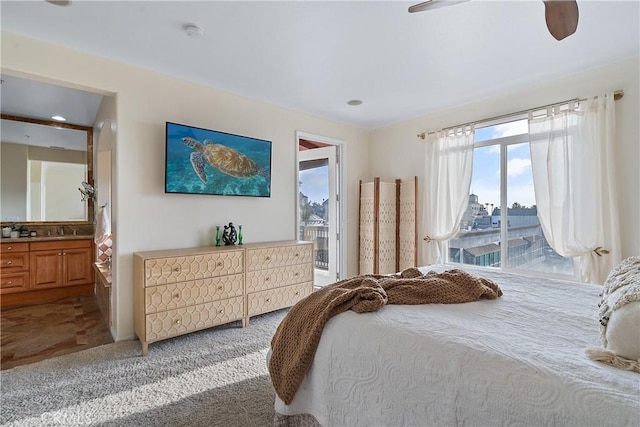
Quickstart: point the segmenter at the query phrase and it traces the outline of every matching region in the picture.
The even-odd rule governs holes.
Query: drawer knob
[[[223,290],[223,286],[218,286],[218,291],[222,291]]]
[[[270,277],[268,276],[266,277],[265,278],[265,282],[266,282],[270,281]]]
[[[272,301],[271,300],[270,298],[266,298],[266,302],[268,303]]]
[[[8,246],[7,249],[9,251],[13,249],[12,246]]]
[[[299,257],[299,253],[295,253],[294,257],[295,255],[295,257]]]
[[[7,264],[7,265],[11,265],[12,263],[12,261],[8,261]]]
[[[224,309],[220,309],[219,312],[219,314],[222,314],[220,315],[224,314]]]
[[[295,272],[294,275],[294,276],[298,277],[296,276],[299,276],[299,272]]]
[[[270,260],[270,256],[266,256],[265,258],[268,262]]]
[[[299,296],[300,292],[298,291],[296,291],[295,294],[295,296]]]
[[[215,265],[218,267],[222,267],[223,265],[223,263],[221,262],[219,262]]]
[[[176,267],[174,268],[173,269],[174,272],[179,272],[180,270],[180,268],[178,267]]]
[[[181,324],[181,320],[180,319],[176,319],[175,322],[176,325],[180,325]]]
[[[178,293],[177,293],[173,295],[174,299],[178,299],[180,298],[180,294]]]
[[[12,285],[13,282],[11,280],[7,282],[8,285]]]
[[[61,252],[56,255],[61,256],[62,256],[62,253]]]

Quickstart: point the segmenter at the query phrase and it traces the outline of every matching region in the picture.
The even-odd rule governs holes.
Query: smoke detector
[[[204,30],[200,27],[194,24],[185,24],[183,28],[187,35],[192,38],[198,38],[204,35]]]
[[[71,1],[64,1],[48,0],[44,0],[48,3],[58,6],[69,6],[71,3]]]

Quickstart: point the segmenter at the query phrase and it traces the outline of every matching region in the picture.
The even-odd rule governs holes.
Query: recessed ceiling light
[[[67,120],[65,117],[59,115],[55,115],[51,117],[51,118],[56,121],[60,121],[63,122]]]
[[[204,30],[200,27],[194,24],[185,24],[183,28],[187,35],[192,38],[196,38],[200,37],[204,35]]]
[[[58,6],[69,6],[71,3],[71,1],[69,0],[44,0],[48,3]]]
[[[363,102],[363,101],[355,99],[353,100],[349,100],[347,103],[348,105],[353,106],[358,106],[362,104]]]

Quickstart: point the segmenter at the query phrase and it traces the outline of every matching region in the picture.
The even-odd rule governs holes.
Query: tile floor
[[[100,312],[95,296],[85,296],[81,297],[69,297],[37,305],[3,308],[0,313],[0,349],[1,357],[0,368],[3,370],[61,355],[76,352],[89,348],[113,342],[109,329]]]

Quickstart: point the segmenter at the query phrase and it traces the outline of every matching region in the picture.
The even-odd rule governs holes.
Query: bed
[[[493,280],[505,292],[501,298],[457,304],[387,305],[375,312],[358,314],[349,310],[334,317],[326,323],[311,366],[289,405],[276,396],[276,425],[371,426],[450,426],[460,425],[593,426],[640,426],[640,375],[591,360],[585,355],[585,349],[599,345],[597,306],[602,287],[526,276],[487,269],[464,267],[470,273]],[[447,265],[429,268],[438,272],[452,268]]]

